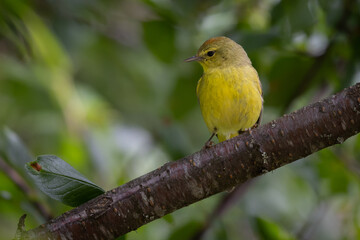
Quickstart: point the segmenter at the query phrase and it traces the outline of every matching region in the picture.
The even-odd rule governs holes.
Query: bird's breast
[[[262,99],[259,79],[256,70],[250,65],[248,66],[223,68],[209,70],[204,73],[197,86],[197,94],[204,120],[211,132],[236,132],[243,129],[248,128],[253,126],[259,117],[262,106]]]

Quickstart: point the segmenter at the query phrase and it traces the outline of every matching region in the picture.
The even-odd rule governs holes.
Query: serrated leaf
[[[27,148],[18,136],[13,131],[8,128],[4,128],[0,133],[0,152],[8,162],[18,170],[24,173],[23,166],[28,162],[33,160],[34,159]]]
[[[103,194],[105,191],[101,188],[90,181],[81,174],[70,165],[56,156],[52,155],[44,155],[38,157],[37,160],[26,164],[25,166],[28,173],[40,190],[50,197],[72,207],[78,206],[99,195]]]

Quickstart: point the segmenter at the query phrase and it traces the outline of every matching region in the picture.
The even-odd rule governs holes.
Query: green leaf
[[[334,26],[339,20],[343,11],[343,10],[345,3],[341,0],[334,0],[330,1],[326,0],[319,0],[318,2],[320,7],[321,7],[325,14],[327,22],[330,26]]]
[[[295,240],[295,238],[276,223],[271,221],[267,219],[261,218],[257,217],[259,218],[254,219],[256,220],[256,227],[258,228],[258,232],[261,238],[261,239],[272,240]]]
[[[174,218],[172,214],[168,214],[163,217],[161,218],[164,220],[168,223],[170,224],[174,224]]]
[[[302,58],[292,55],[285,55],[287,56],[282,56],[275,60],[271,70],[269,74],[269,86],[270,88],[268,92],[271,93],[271,97],[266,97],[267,101],[265,103],[269,105],[282,107],[284,105],[288,102],[293,100],[292,97],[295,92],[299,90],[299,87],[312,62],[311,59],[306,58]],[[288,82],[291,81],[291,84]]]
[[[360,164],[360,134],[356,136],[355,139],[355,143],[353,148],[354,158],[357,159],[357,160]]]
[[[197,81],[197,79],[189,77],[180,77],[177,81],[174,89],[171,95],[168,102],[170,106],[169,106],[172,111],[173,114],[176,119],[180,119],[186,116],[194,107],[197,103],[197,100],[195,92]],[[184,92],[193,93],[192,95],[188,97],[184,97]],[[201,72],[200,74],[197,76],[201,76]]]
[[[117,240],[126,240],[126,234],[119,237],[115,239]]]
[[[219,223],[220,227],[216,228],[214,233],[216,237],[215,239],[223,240],[232,239],[229,235],[228,230],[226,224],[224,224],[224,223],[220,221]]]
[[[283,0],[278,3],[272,10],[272,25],[280,25],[284,29],[290,30],[292,33],[302,31],[308,32],[313,27],[317,20],[316,14],[314,10],[314,0],[293,0],[291,1],[287,0]]]
[[[242,31],[238,41],[243,46],[247,53],[249,53],[253,51],[258,51],[259,48],[263,48],[270,45],[274,42],[279,41],[279,32],[277,28],[274,28],[270,29],[265,32],[261,31],[261,32],[246,31]]]
[[[155,20],[157,21],[152,21],[144,22],[143,25],[144,40],[147,46],[152,53],[160,60],[164,62],[171,62],[176,55],[175,38],[175,30],[173,25],[166,21],[161,21]]]
[[[170,236],[169,236],[168,240],[176,240],[191,239],[197,232],[201,230],[202,226],[203,225],[199,222],[195,221],[190,221],[185,224],[174,230]]]
[[[70,206],[78,206],[99,195],[103,194],[105,191],[87,179],[70,165],[56,156],[52,155],[44,155],[38,157],[37,160],[26,164],[25,166],[28,173],[34,181],[37,186],[48,196]]]
[[[34,159],[27,148],[18,136],[13,131],[8,128],[4,128],[0,133],[0,154],[13,166],[18,170],[24,173],[23,166],[28,162],[33,160]]]
[[[332,149],[323,149],[317,153],[319,160],[315,162],[319,176],[322,181],[322,191],[326,194],[332,196],[336,194],[347,194],[350,190],[351,182],[351,178],[352,174],[344,165],[343,161],[334,153]]]

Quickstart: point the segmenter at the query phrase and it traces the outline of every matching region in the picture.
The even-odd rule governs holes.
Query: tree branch
[[[24,239],[90,239],[113,239],[176,210],[225,190],[270,171],[309,155],[326,147],[343,142],[360,131],[360,83],[328,98],[310,105],[258,128],[204,150],[198,152],[174,162],[170,162],[155,170],[106,193],[36,228],[23,233]]]

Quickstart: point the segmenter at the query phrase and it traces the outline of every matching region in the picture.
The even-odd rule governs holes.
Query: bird
[[[227,140],[255,127],[259,126],[261,121],[263,108],[262,86],[258,75],[243,47],[228,37],[222,36],[211,38],[204,42],[198,50],[195,56],[185,59],[186,62],[196,61],[203,67],[203,74],[197,83],[196,92],[202,115],[207,127],[212,134],[209,139],[205,144],[205,147],[210,147],[214,143],[211,141],[215,134],[220,142]]]

